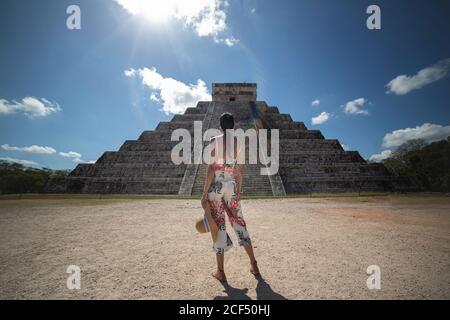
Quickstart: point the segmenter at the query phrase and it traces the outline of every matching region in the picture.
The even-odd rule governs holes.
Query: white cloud
[[[238,44],[239,40],[233,37],[229,37],[225,38],[217,38],[213,40],[217,43],[224,43],[228,46],[234,46],[237,42]]]
[[[256,12],[256,8],[252,8],[250,12],[252,14],[254,14]]]
[[[316,99],[317,100],[312,101],[311,105],[314,106],[319,106],[320,104],[320,100]]]
[[[11,102],[0,98],[0,115],[2,114],[6,115],[13,114],[19,112],[23,113],[30,118],[44,117],[61,110],[60,106],[57,103],[51,102],[43,98],[39,99],[34,97],[26,97],[19,101],[15,101],[15,100]]]
[[[370,156],[369,161],[376,162],[380,162],[388,158],[392,155],[392,150],[385,150],[378,154],[372,154],[374,155]]]
[[[31,153],[40,154],[53,154],[57,152],[54,148],[45,146],[40,146],[34,145],[26,147],[19,147],[11,146],[8,144],[2,144],[1,148],[7,151],[15,151]]]
[[[232,47],[237,41],[234,37],[225,37],[228,28],[226,23],[227,15],[226,11],[229,4],[227,0],[198,0],[194,1],[178,0],[113,0],[134,15],[140,15],[154,22],[159,22],[173,20],[181,21],[185,26],[193,29],[199,37],[212,37],[216,43],[224,43]]]
[[[4,144],[0,146],[3,150],[10,151],[14,151],[30,153],[37,154],[54,154],[58,151],[51,147],[40,146],[34,145],[26,147],[19,147],[11,146],[8,144]],[[73,162],[80,163],[95,163],[95,161],[86,161],[82,160],[82,156],[79,152],[70,151],[68,152],[59,152],[58,155],[62,157],[72,159]],[[39,166],[36,162],[11,158],[0,158],[0,160],[4,160],[4,161],[20,163],[27,166]]]
[[[395,78],[389,82],[386,86],[388,89],[387,93],[393,93],[399,95],[405,95],[411,91],[419,89],[427,85],[446,77],[450,74],[450,58],[442,60],[433,65],[432,65],[421,70],[416,74],[412,76],[404,75],[400,75]]]
[[[349,151],[350,149],[350,147],[349,146],[345,144],[341,144],[342,148],[346,151]]]
[[[390,147],[397,147],[401,145],[410,140],[417,139],[421,139],[428,143],[431,142],[440,140],[445,139],[450,135],[450,126],[444,126],[433,124],[428,123],[424,123],[423,125],[412,128],[399,129],[385,135],[383,139],[383,147],[389,148]]]
[[[206,86],[205,82],[199,79],[196,84],[186,84],[170,77],[165,78],[153,68],[133,69],[129,69],[124,72],[127,77],[133,77],[137,76],[142,79],[143,84],[153,90],[157,91],[158,95],[163,107],[161,110],[167,114],[181,114],[189,107],[195,107],[198,101],[211,101],[211,96]],[[157,98],[156,92],[152,92],[150,99],[156,101],[151,97]]]
[[[81,158],[81,154],[80,154],[76,152],[70,151],[66,153],[64,152],[59,152],[59,155],[63,157],[74,158]]]
[[[350,114],[359,114],[368,115],[369,113],[368,111],[362,108],[367,102],[368,101],[364,98],[359,98],[352,101],[347,102],[343,107],[344,107],[344,112]]]
[[[329,120],[330,116],[330,114],[326,112],[322,112],[321,114],[317,116],[312,118],[311,123],[314,125],[322,124]]]
[[[154,93],[151,93],[150,100],[154,101],[155,102],[159,102],[161,101],[159,97],[158,97],[156,93],[152,92]]]
[[[127,69],[129,70],[125,70],[124,73],[126,77],[132,77],[136,75],[136,70],[132,69]]]
[[[80,158],[75,158],[74,157],[73,162],[77,163],[92,164],[96,163],[97,162],[93,160],[89,161],[86,161]]]
[[[16,163],[21,164],[25,166],[35,167],[39,167],[41,166],[37,163],[33,161],[18,159],[6,157],[1,157],[0,160],[12,163]]]
[[[73,162],[79,163],[84,161],[80,158],[83,156],[79,153],[72,151],[68,151],[70,152],[59,152],[59,155],[62,157],[69,158],[73,159]]]

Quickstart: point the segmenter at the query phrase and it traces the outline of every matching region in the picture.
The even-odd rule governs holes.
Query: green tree
[[[43,169],[29,168],[17,163],[11,163],[4,161],[0,161],[0,194],[34,193],[41,193],[50,175],[68,175],[68,170],[53,170],[45,168]]]
[[[383,163],[391,173],[398,177],[411,179],[417,182],[420,186],[426,190],[433,191],[450,192],[450,135],[447,139],[427,144],[422,140],[413,140],[409,141],[394,151],[391,157],[384,160]]]

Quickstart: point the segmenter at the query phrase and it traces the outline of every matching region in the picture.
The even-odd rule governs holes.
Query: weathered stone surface
[[[235,116],[236,127],[244,129],[280,129],[280,172],[272,177],[260,175],[261,164],[245,165],[243,192],[247,194],[258,194],[279,195],[315,192],[338,192],[383,191],[391,190],[394,186],[393,178],[382,164],[369,164],[355,151],[344,151],[337,139],[325,139],[319,130],[308,130],[303,122],[293,121],[290,115],[280,113],[277,107],[269,106],[264,101],[256,101],[256,84],[213,84],[213,102],[199,102],[196,108],[188,108],[184,114],[174,116],[170,122],[161,122],[154,131],[144,131],[137,140],[127,141],[115,152],[107,151],[93,164],[79,164],[67,178],[51,178],[46,185],[46,192],[59,193],[118,193],[141,194],[176,194],[185,195],[201,193],[206,176],[206,165],[187,164],[176,165],[172,163],[170,155],[172,148],[177,142],[171,142],[171,132],[179,128],[186,128],[193,133],[193,121],[201,121],[205,130],[219,127],[219,119],[222,113],[229,112]]]
[[[248,83],[212,83],[212,101],[221,101],[225,102],[232,101],[257,101],[257,91],[256,84]]]

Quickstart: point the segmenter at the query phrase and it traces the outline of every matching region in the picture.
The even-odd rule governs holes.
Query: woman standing
[[[233,246],[232,241],[226,231],[225,222],[225,211],[227,214],[230,222],[239,240],[239,244],[243,246],[249,257],[251,266],[250,271],[253,275],[258,275],[259,271],[250,238],[242,212],[240,202],[240,196],[242,184],[243,172],[243,164],[237,163],[239,151],[237,148],[237,139],[233,136],[227,138],[235,141],[227,141],[226,130],[234,130],[234,117],[229,113],[224,113],[220,119],[220,125],[223,134],[212,139],[210,142],[214,144],[214,151],[212,155],[214,159],[213,163],[208,165],[207,174],[202,199],[202,205],[204,208],[209,205],[211,209],[211,214],[218,227],[218,231],[217,238],[213,245],[213,250],[216,252],[217,270],[211,275],[220,281],[226,281],[224,269],[224,253]]]

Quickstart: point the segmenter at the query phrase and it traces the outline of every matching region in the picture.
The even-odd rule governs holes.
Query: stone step
[[[283,121],[291,122],[293,121],[290,115],[289,114],[279,113],[267,113],[266,115],[268,119],[272,122]]]
[[[355,174],[351,176],[343,174],[305,174],[302,176],[293,177],[288,175],[286,176],[282,174],[280,175],[285,183],[301,182],[308,181],[345,181],[350,180],[354,181],[365,180],[376,180],[383,179],[387,175],[369,175]]]
[[[169,167],[159,166],[156,165],[151,167],[140,167],[129,165],[125,166],[121,166],[114,164],[110,166],[93,166],[89,169],[84,168],[76,170],[69,175],[73,176],[94,177],[102,177],[106,176],[117,177],[128,177],[139,176],[143,177],[150,176],[183,176],[185,170],[185,166],[173,166]]]
[[[315,151],[330,150],[343,151],[343,150],[338,140],[331,140],[322,139],[324,140],[312,139],[280,139],[279,144],[279,150],[284,152],[288,152],[290,153],[294,151],[296,152],[313,150]]]
[[[385,168],[381,167],[373,167],[367,164],[361,163],[362,164],[354,163],[334,163],[329,165],[320,165],[316,164],[306,165],[302,165],[296,164],[296,166],[292,165],[289,167],[284,166],[280,168],[280,173],[284,176],[298,176],[316,174],[379,174],[385,175],[387,172]]]
[[[299,130],[306,131],[307,129],[303,122],[282,122],[276,126],[281,130],[285,129],[290,130]]]
[[[342,180],[337,180],[315,181],[315,180],[296,182],[297,183],[286,182],[285,184],[286,192],[290,194],[303,193],[315,192],[320,193],[336,193],[357,192],[364,191],[368,192],[373,191],[387,191],[391,190],[392,186],[392,181],[387,179],[383,180],[378,179],[371,181],[360,181],[350,180],[346,181]]]
[[[321,140],[313,139],[280,139],[280,151],[283,152],[292,153],[292,151],[298,152],[303,150],[308,151],[312,150],[316,151],[325,150],[334,150],[343,151],[343,150],[338,140],[325,139]],[[168,141],[156,140],[145,142],[137,140],[128,140],[123,144],[119,150],[119,152],[128,151],[150,151],[171,152],[174,146],[180,142],[178,141]],[[246,154],[248,154],[248,142],[246,145]]]
[[[361,162],[335,162],[328,164],[315,163],[317,162],[314,163],[284,163],[282,167],[283,169],[287,170],[296,169],[313,168],[315,167],[320,168],[324,167],[327,168],[331,168],[332,171],[336,167],[338,171],[339,169],[340,168],[346,168],[354,166],[352,167],[360,168],[365,169],[363,168],[368,168],[372,169],[372,167],[375,169],[380,169],[385,167],[372,166],[374,165],[373,163]]]
[[[280,121],[270,121],[271,125],[270,129],[271,128],[273,129],[288,130],[298,130],[305,131],[307,130],[306,126],[302,123],[301,122],[297,122],[278,120]]]
[[[316,130],[307,130],[307,131],[296,129],[281,129],[279,133],[279,136],[280,140],[285,139],[324,139],[324,138],[320,131]]]
[[[192,121],[185,121],[187,122],[182,121],[178,121],[176,122],[160,122],[156,128],[156,131],[172,131],[178,129],[184,129],[189,130],[193,132],[194,128],[194,122]]]
[[[147,162],[151,163],[155,162],[159,162],[173,163],[171,157],[171,152],[166,150],[165,152],[157,152],[150,150],[135,151],[113,152],[105,152],[97,161],[97,163],[111,163],[115,162],[124,163],[142,163]]]
[[[76,170],[80,167],[86,167],[86,169],[94,168],[106,169],[111,167],[119,169],[135,168],[140,169],[146,169],[150,170],[155,169],[167,169],[172,170],[175,168],[180,171],[185,169],[185,164],[176,165],[171,162],[165,163],[138,162],[128,163],[115,162],[113,163],[107,163],[85,164],[79,164]]]
[[[337,162],[361,162],[366,163],[366,161],[360,156],[358,152],[354,151],[342,151],[338,150],[334,151],[314,151],[302,151],[298,152],[294,151],[286,152],[280,152],[280,165],[287,164],[298,163],[302,163],[307,162],[312,160],[314,164],[315,163],[321,163],[328,162],[332,163]]]
[[[139,151],[144,151],[171,152],[174,146],[180,142],[178,141],[167,141],[155,140],[150,142],[134,141],[127,141],[120,147],[119,152]]]
[[[278,107],[274,106],[269,106],[267,109],[267,113],[275,114],[279,114],[279,110]]]
[[[172,122],[177,122],[196,121],[203,121],[205,117],[205,114],[203,113],[195,113],[193,114],[178,114],[173,117],[171,121]]]
[[[205,115],[206,114],[204,109],[196,107],[191,107],[186,109],[184,114],[186,115],[195,114],[201,114]]]
[[[342,175],[337,176],[323,175],[312,175],[308,176],[302,176],[290,177],[284,181],[287,183],[293,183],[297,182],[301,183],[306,182],[335,182],[356,181],[380,181],[380,179],[388,181],[392,180],[392,176],[382,176],[360,175],[356,176]]]
[[[139,141],[144,142],[152,143],[156,141],[171,141],[171,137],[173,132],[173,130],[166,130],[160,129],[162,130],[154,131],[144,131],[138,139]],[[193,129],[192,130],[188,130],[190,133],[192,138],[194,136],[194,132]]]
[[[144,142],[148,142],[160,140],[170,140],[171,134],[171,132],[167,131],[144,131],[140,136],[138,139],[139,141]]]
[[[179,186],[180,181],[172,180],[169,179],[158,181],[129,180],[109,178],[95,178],[73,177],[67,177],[62,180],[57,178],[52,180],[56,182],[47,188],[47,192],[87,193],[100,194],[120,193],[137,194],[175,194]]]
[[[104,171],[91,173],[81,176],[84,177],[109,178],[109,177],[114,178],[118,178],[131,180],[136,179],[148,180],[159,179],[174,178],[178,179],[183,178],[184,172],[178,172],[168,171],[162,172],[164,171],[157,170],[150,172],[132,171],[134,170],[126,171],[122,171],[112,170],[110,171]]]
[[[181,179],[181,177],[175,176],[168,176],[164,177],[156,176],[148,176],[145,180],[142,176],[136,177],[129,176],[119,177],[101,177],[95,176],[97,177],[82,177],[83,179],[87,179],[87,181],[106,182],[118,182],[151,183],[169,183],[169,184],[173,182],[178,183]],[[72,178],[78,178],[76,177],[69,177]]]

